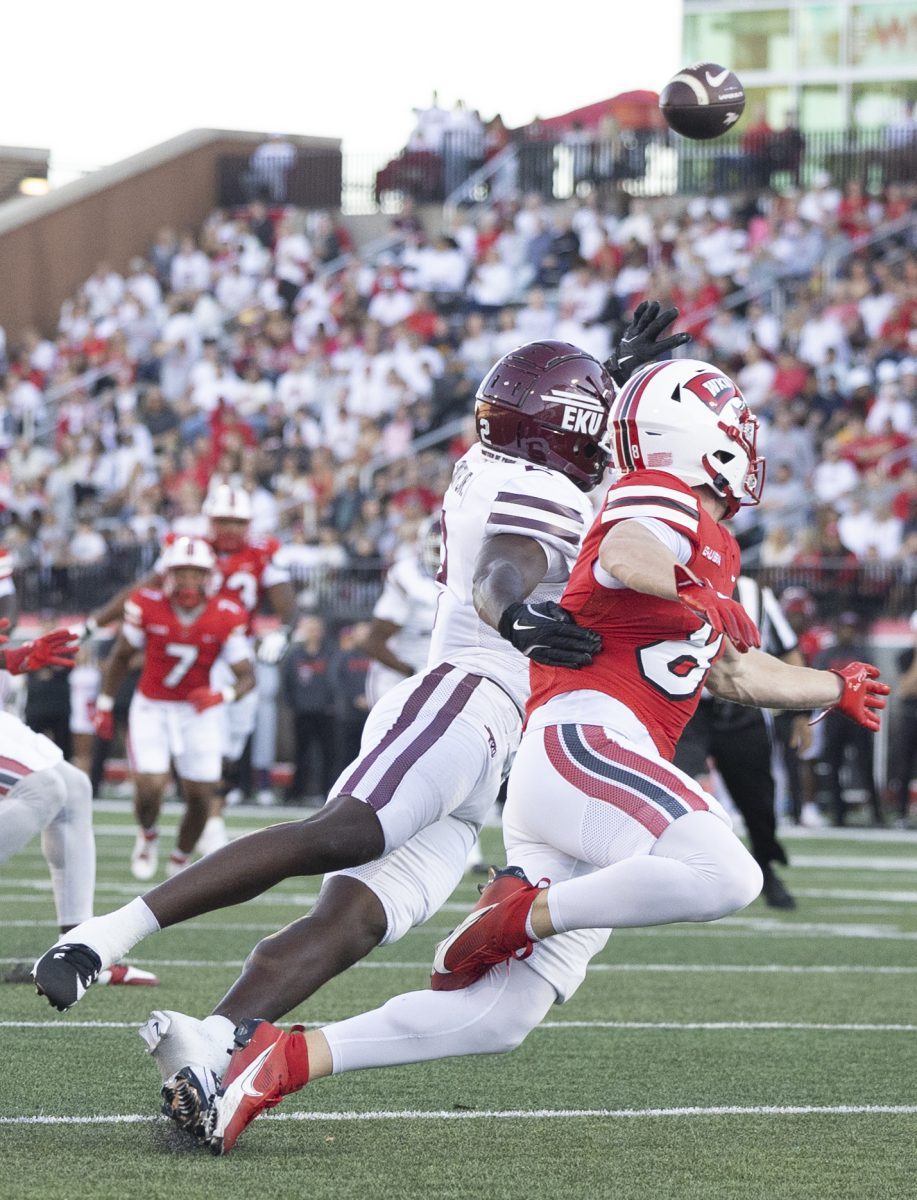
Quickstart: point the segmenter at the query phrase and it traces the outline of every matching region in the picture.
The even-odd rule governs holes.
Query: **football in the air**
[[[660,96],[659,106],[665,119],[671,128],[683,136],[696,140],[708,140],[720,136],[733,128],[741,116],[746,102],[744,87],[732,71],[715,63],[705,62],[683,68],[667,83]]]

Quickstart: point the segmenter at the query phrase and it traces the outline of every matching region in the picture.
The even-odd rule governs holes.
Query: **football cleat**
[[[150,880],[155,875],[158,864],[158,833],[141,829],[137,834],[132,852],[130,867],[133,878],[143,882]]]
[[[181,852],[173,851],[170,855],[166,865],[166,878],[173,878],[190,865],[190,856],[182,854]]]
[[[78,1002],[92,984],[98,979],[101,969],[101,960],[98,954],[87,945],[78,943],[62,943],[51,947],[35,964],[32,972],[38,994],[45,996],[53,1007],[62,1013]]]
[[[217,1076],[208,1068],[198,1065],[190,1065],[184,1067],[164,1082],[161,1091],[161,1111],[179,1128],[203,1142],[206,1135],[212,1106],[219,1082]]]
[[[195,847],[196,852],[203,857],[227,845],[229,840],[224,818],[220,816],[211,816],[207,820]]]
[[[264,1020],[246,1019],[240,1023],[235,1032],[235,1048],[221,1085],[209,1110],[204,1140],[214,1155],[224,1155],[230,1152],[242,1132],[262,1112],[279,1104],[283,1096],[299,1089],[308,1079],[308,1057],[303,1025],[294,1025],[288,1034]]]
[[[438,945],[435,953],[431,984],[433,990],[458,990],[476,982],[494,966],[513,957],[524,959],[531,954],[534,945],[525,930],[526,918],[541,888],[530,883],[521,869],[513,865],[492,873],[490,880],[481,890],[481,898],[463,922]]]
[[[160,980],[153,973],[134,966],[119,963],[100,971],[96,982],[101,986],[159,986]]]

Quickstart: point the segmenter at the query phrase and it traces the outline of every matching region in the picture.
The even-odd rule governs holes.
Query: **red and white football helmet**
[[[166,548],[163,557],[164,580],[163,592],[172,598],[179,607],[188,609],[196,607],[215,591],[217,583],[215,554],[207,541],[199,537],[182,536]],[[193,568],[202,572],[200,584],[195,586],[179,586],[175,574],[179,568]]]
[[[210,540],[218,553],[233,553],[243,548],[248,534],[248,527],[253,515],[251,496],[245,489],[221,482],[209,491],[202,506],[202,511],[211,521]],[[237,524],[223,524],[228,521]]]
[[[527,343],[501,357],[483,380],[476,394],[475,420],[478,438],[484,447],[563,473],[583,491],[589,491],[601,481],[608,458],[602,442],[609,408],[615,392],[614,384],[599,361],[571,344],[555,341]]]
[[[727,503],[726,517],[734,516],[740,506],[759,503],[764,480],[764,460],[756,452],[758,422],[735,383],[717,368],[705,362],[685,359],[652,364],[641,369],[625,384],[611,406],[606,445],[613,466],[623,474],[640,469],[667,471],[690,486],[707,485]]]

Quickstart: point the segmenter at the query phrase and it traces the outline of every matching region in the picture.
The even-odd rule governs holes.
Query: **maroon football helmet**
[[[569,343],[545,341],[525,344],[502,357],[483,380],[477,392],[475,414],[478,439],[484,447],[564,474],[584,492],[594,488],[601,480],[608,457],[601,444],[606,431],[609,408],[614,396],[614,383],[596,359]]]

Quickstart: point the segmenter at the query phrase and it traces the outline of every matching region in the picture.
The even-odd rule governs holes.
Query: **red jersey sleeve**
[[[651,518],[664,522],[696,544],[698,539],[700,516],[698,499],[688,486],[668,473],[652,471],[639,471],[626,475],[608,491],[600,518],[604,531],[625,520],[636,518]]]

